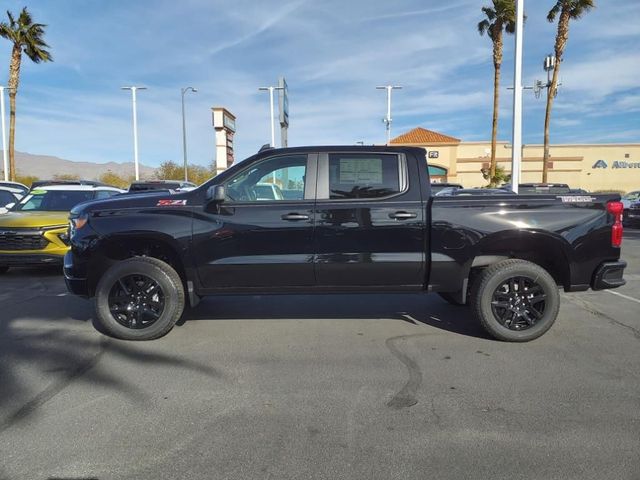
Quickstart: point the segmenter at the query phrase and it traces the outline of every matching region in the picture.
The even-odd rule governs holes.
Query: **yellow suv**
[[[116,188],[96,183],[38,185],[33,189],[8,212],[0,215],[0,273],[4,273],[12,266],[62,264],[65,253],[69,250],[68,241],[68,212],[77,204],[90,200],[107,198],[124,191]]]

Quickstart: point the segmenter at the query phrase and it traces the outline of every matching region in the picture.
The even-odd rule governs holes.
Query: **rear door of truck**
[[[427,220],[421,198],[420,181],[414,156],[398,149],[374,149],[370,151],[327,151],[319,153],[316,209],[315,214],[316,225],[314,239],[316,284],[320,287],[363,286],[399,289],[420,289],[424,287],[427,241],[425,225]]]

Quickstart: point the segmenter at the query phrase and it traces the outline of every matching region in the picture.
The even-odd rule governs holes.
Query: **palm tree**
[[[548,179],[548,164],[550,156],[549,145],[549,132],[551,111],[553,103],[557,90],[558,77],[563,55],[569,35],[569,26],[570,20],[576,20],[595,7],[594,0],[558,0],[549,12],[546,19],[550,22],[554,22],[559,13],[558,27],[555,42],[555,55],[556,59],[552,79],[547,91],[547,98],[545,118],[544,133],[543,173],[542,182],[546,183]]]
[[[31,15],[25,6],[16,20],[13,14],[7,10],[8,22],[0,22],[0,36],[10,41],[13,45],[10,62],[8,87],[10,104],[9,161],[10,159],[9,172],[11,180],[15,180],[15,133],[16,99],[18,88],[21,63],[23,52],[35,63],[52,61],[52,55],[45,49],[49,47],[43,39],[46,25],[33,22]]]
[[[487,33],[493,44],[494,86],[493,112],[491,152],[491,159],[489,175],[490,186],[495,186],[496,182],[496,148],[498,121],[499,93],[499,89],[502,59],[503,55],[503,32],[514,33],[515,29],[516,13],[516,9],[515,0],[493,0],[493,8],[489,7],[482,7],[482,12],[486,15],[485,19],[478,23],[477,27],[481,36]]]

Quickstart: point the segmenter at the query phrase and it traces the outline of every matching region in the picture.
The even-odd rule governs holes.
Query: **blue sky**
[[[187,95],[189,160],[194,163],[209,164],[215,155],[210,107],[225,106],[237,115],[236,153],[241,160],[270,140],[268,95],[257,88],[275,83],[279,75],[286,76],[290,90],[290,145],[374,143],[384,143],[385,95],[374,86],[391,82],[405,87],[393,96],[394,135],[419,125],[469,141],[490,139],[493,70],[490,39],[479,36],[475,27],[482,17],[479,9],[489,1],[389,1],[369,0],[313,1],[121,0],[31,0],[28,5],[37,21],[48,24],[47,35],[56,62],[36,65],[24,60],[18,102],[17,150],[38,154],[53,155],[77,161],[131,161],[132,153],[130,92],[120,91],[122,85],[138,84],[150,88],[139,95],[140,162],[154,166],[165,160],[182,161],[180,87],[193,85],[200,92]],[[598,0],[598,8],[572,26],[561,74],[563,83],[553,111],[552,143],[640,142],[640,3],[636,0]],[[524,80],[529,86],[537,78],[543,78],[542,59],[552,50],[556,27],[544,19],[553,0],[526,0]],[[513,37],[506,38],[499,139],[510,140],[511,81]],[[542,143],[544,101],[525,91],[524,143]],[[6,83],[11,44],[0,38],[0,82]],[[16,13],[25,3],[9,0],[2,4]]]

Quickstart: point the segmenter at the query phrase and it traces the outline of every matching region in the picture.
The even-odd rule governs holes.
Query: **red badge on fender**
[[[187,200],[185,199],[178,200],[166,199],[162,199],[158,201],[157,206],[183,206],[187,205]]]

